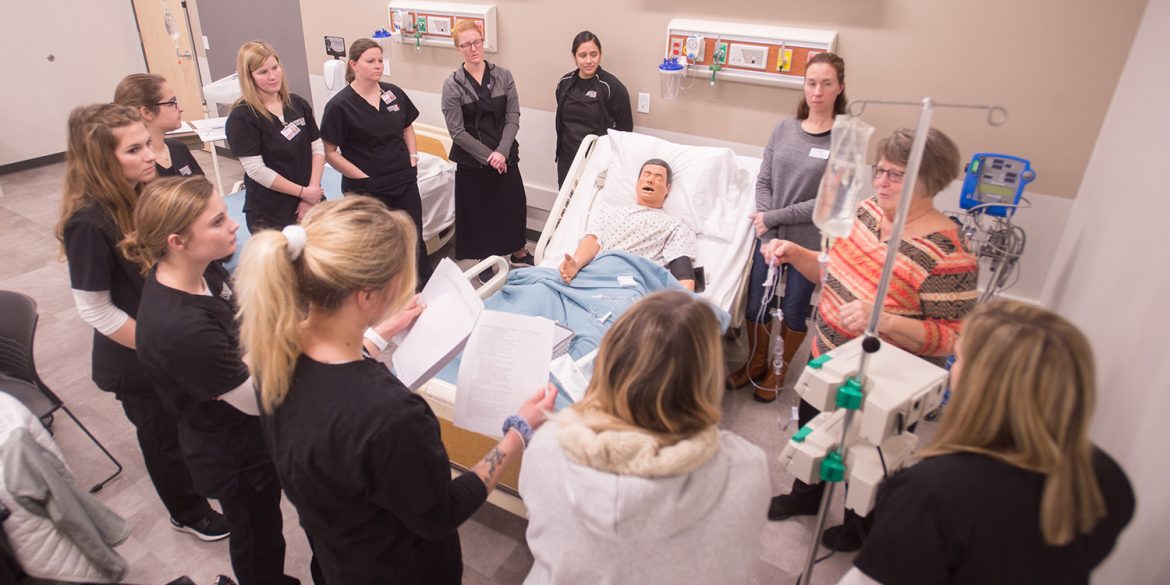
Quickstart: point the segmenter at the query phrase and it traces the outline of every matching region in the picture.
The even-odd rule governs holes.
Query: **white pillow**
[[[653,158],[663,159],[672,166],[672,186],[662,208],[669,214],[681,219],[698,234],[729,242],[728,226],[747,219],[736,217],[737,202],[746,186],[750,173],[741,167],[735,154],[729,148],[721,148],[680,145],[648,135],[609,130],[610,154],[605,185],[598,196],[605,205],[627,205],[636,203],[636,184],[643,162]]]

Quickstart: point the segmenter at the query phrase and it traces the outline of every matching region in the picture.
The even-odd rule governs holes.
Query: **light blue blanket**
[[[666,290],[686,290],[669,271],[644,258],[622,251],[602,252],[589,264],[582,269],[570,284],[563,283],[557,270],[549,268],[524,268],[509,272],[506,284],[499,292],[485,301],[485,308],[490,310],[547,317],[570,329],[575,333],[569,353],[576,360],[597,348],[606,330],[635,302],[650,293]],[[437,374],[440,379],[455,383],[461,357],[457,357]],[[712,305],[720,321],[721,329],[725,332],[730,323],[730,314]],[[569,403],[563,391],[557,401],[557,410]]]

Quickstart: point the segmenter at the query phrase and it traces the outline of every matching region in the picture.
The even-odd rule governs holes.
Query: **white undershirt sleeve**
[[[119,330],[130,318],[128,314],[115,306],[112,301],[110,291],[85,291],[72,289],[75,304],[82,319],[102,334],[108,336]]]
[[[264,164],[262,156],[257,155],[255,156],[243,156],[238,158],[246,174],[259,184],[266,188],[271,188],[278,175],[274,170]]]
[[[324,156],[324,148],[322,139],[319,138],[311,142],[311,149],[312,155],[319,155]]]
[[[838,582],[837,585],[881,585],[881,583],[871,578],[856,567],[852,567]]]

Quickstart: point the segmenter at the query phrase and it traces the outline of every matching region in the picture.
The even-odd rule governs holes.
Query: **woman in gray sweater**
[[[770,485],[766,456],[762,450],[736,434],[719,430],[724,371],[719,324],[710,304],[685,291],[651,294],[623,314],[603,338],[585,398],[557,414],[535,434],[524,457],[519,487],[530,516],[526,539],[535,561],[525,585],[550,583],[671,584],[746,583],[759,550]]]
[[[816,193],[830,153],[830,133],[835,115],[845,114],[845,62],[834,53],[824,52],[811,57],[805,69],[804,94],[795,117],[785,119],[775,127],[764,150],[756,188],[756,212],[751,215],[760,245],[777,238],[795,242],[811,250],[820,250],[819,233],[812,221]],[[784,316],[782,334],[784,341],[783,368],[778,374],[770,367],[768,330],[771,319],[767,308],[762,306],[768,266],[757,249],[753,260],[746,309],[749,356],[745,364],[728,377],[728,388],[737,388],[750,384],[755,386],[754,398],[761,402],[773,402],[783,383],[788,364],[806,337],[808,310],[816,284],[785,265],[786,283],[780,303]]]

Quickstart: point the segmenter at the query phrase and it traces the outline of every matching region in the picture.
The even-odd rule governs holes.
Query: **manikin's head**
[[[647,207],[661,209],[666,198],[669,193],[672,180],[672,169],[666,161],[659,159],[650,159],[643,163],[636,186],[636,193],[638,204]]]

